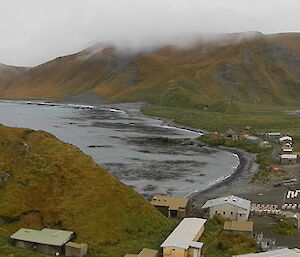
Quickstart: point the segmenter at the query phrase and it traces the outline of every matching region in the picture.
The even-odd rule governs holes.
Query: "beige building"
[[[209,217],[212,218],[215,214],[219,214],[223,216],[224,217],[231,219],[229,220],[247,221],[250,213],[250,209],[251,201],[232,195],[231,196],[223,197],[215,199],[209,200],[202,206],[202,209],[209,209]]]
[[[65,256],[70,257],[81,257],[87,254],[88,246],[86,243],[82,243],[68,242],[65,246]]]
[[[158,257],[159,253],[157,250],[150,249],[146,248],[145,248],[138,254],[127,254],[123,257]]]
[[[161,245],[163,249],[163,257],[201,257],[201,250],[204,243],[198,242],[204,230],[204,225],[207,219],[195,218],[184,218],[180,223],[168,237]]]
[[[227,231],[231,231],[235,232],[251,234],[253,231],[253,222],[251,221],[225,221],[224,226],[224,230]]]
[[[171,218],[173,217],[182,218],[186,217],[190,210],[191,210],[192,204],[191,200],[187,198],[179,198],[161,195],[155,195],[150,203],[154,206],[167,217]]]

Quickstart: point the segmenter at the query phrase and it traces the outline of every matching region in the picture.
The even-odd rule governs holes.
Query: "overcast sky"
[[[185,38],[202,33],[236,32],[253,30],[268,33],[300,31],[300,0],[294,0],[80,0],[0,0],[0,62],[8,64],[31,66],[41,63],[59,56],[76,52],[98,41],[107,42],[115,42],[121,45],[141,46],[158,42],[167,42],[175,38]]]

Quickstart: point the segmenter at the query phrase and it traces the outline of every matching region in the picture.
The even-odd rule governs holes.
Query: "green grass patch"
[[[286,112],[292,110],[300,109],[300,107],[290,106],[256,105],[239,104],[238,107],[234,105],[228,109],[234,109],[234,113],[227,113],[219,109],[222,104],[217,105],[217,107],[211,106],[207,111],[194,108],[182,108],[148,105],[143,107],[142,111],[147,115],[172,119],[176,122],[190,127],[203,129],[209,131],[217,131],[224,132],[231,128],[235,130],[243,130],[246,126],[250,126],[253,131],[263,131],[267,132],[272,131],[278,131],[295,136],[300,135],[300,117],[288,115]]]
[[[205,257],[230,257],[233,255],[237,255],[249,253],[254,253],[258,251],[257,246],[255,240],[245,235],[241,234],[231,233],[225,232],[223,231],[215,241],[210,246],[205,253]]]
[[[278,222],[275,226],[274,224],[273,232],[283,235],[292,236],[296,236],[298,235],[298,231],[297,228],[294,227],[294,225],[286,221],[280,221],[282,222]]]
[[[255,240],[245,235],[234,233],[223,232],[224,223],[227,219],[219,215],[214,215],[214,218],[207,221],[205,225],[205,229],[203,234],[201,237],[200,241],[204,243],[203,250],[202,249],[203,254],[207,257],[230,257],[234,254],[235,255],[254,252],[257,252],[257,248]]]
[[[207,252],[206,251],[212,243],[219,235],[223,230],[224,224],[226,220],[224,217],[218,214],[216,215],[214,215],[213,219],[209,219],[205,224],[205,228],[203,233],[201,237],[201,242],[205,243],[204,244],[203,249],[203,253]]]

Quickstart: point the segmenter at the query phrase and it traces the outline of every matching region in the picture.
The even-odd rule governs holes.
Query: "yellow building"
[[[170,218],[173,217],[182,218],[186,217],[192,207],[191,200],[187,198],[179,198],[161,195],[155,195],[150,203],[154,206],[161,212],[166,216]]]
[[[204,243],[198,242],[204,230],[204,225],[207,219],[195,218],[184,218],[180,223],[168,237],[161,245],[163,249],[163,257],[201,257],[201,250]]]

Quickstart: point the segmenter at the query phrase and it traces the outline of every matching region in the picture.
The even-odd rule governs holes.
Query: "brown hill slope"
[[[54,99],[89,91],[96,92],[101,96],[114,101],[146,101],[157,104],[179,106],[197,106],[218,101],[238,101],[254,103],[284,104],[297,102],[300,97],[300,47],[298,43],[300,39],[300,34],[287,34],[263,35],[258,33],[250,37],[243,34],[224,35],[217,40],[211,41],[200,41],[192,47],[183,49],[172,46],[164,47],[150,53],[127,54],[111,48],[97,51],[88,49],[77,54],[57,59],[31,69],[13,83],[10,88],[0,91],[0,98],[35,98]]]
[[[144,247],[157,247],[166,236],[174,223],[163,216],[148,202],[140,195],[95,164],[91,157],[87,156],[74,146],[62,142],[46,132],[12,128],[0,126],[0,234],[7,230],[7,236],[21,227],[38,228],[46,227],[64,229],[75,231],[79,242],[87,242],[91,249],[91,256],[123,256],[129,252],[136,252]]]
[[[0,92],[10,87],[12,82],[13,82],[23,75],[24,72],[27,71],[27,68],[17,67],[0,64]]]

